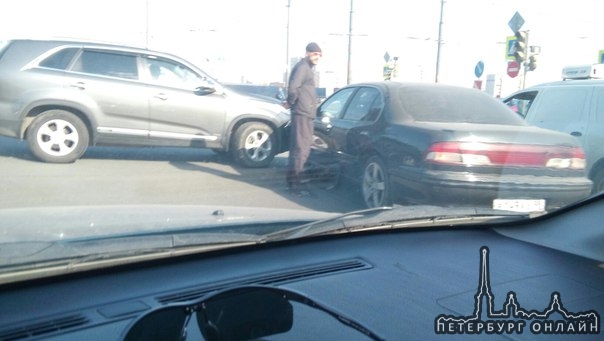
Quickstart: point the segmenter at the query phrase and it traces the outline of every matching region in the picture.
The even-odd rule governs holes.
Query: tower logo
[[[535,334],[600,334],[600,316],[596,311],[592,310],[584,312],[574,313],[567,311],[563,306],[561,294],[557,292],[553,292],[548,306],[542,311],[533,310],[528,311],[521,307],[517,300],[516,293],[512,291],[508,292],[507,297],[502,310],[495,310],[494,295],[491,291],[489,265],[489,247],[483,246],[480,250],[480,273],[477,293],[474,296],[474,310],[472,316],[456,316],[441,314],[435,318],[435,333],[440,334],[502,334],[523,333],[528,322],[530,331]],[[554,313],[558,313],[563,319],[552,319]],[[483,302],[487,308],[483,312]]]

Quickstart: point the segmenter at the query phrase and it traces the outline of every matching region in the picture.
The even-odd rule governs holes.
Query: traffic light
[[[522,63],[526,60],[527,52],[528,31],[519,31],[515,33],[516,39],[514,56],[517,62],[521,64]]]
[[[534,71],[535,70],[537,66],[537,62],[536,57],[535,55],[531,55],[529,58],[528,66],[528,70],[530,71]]]
[[[391,74],[391,78],[393,79],[397,79],[398,77],[398,72],[399,68],[398,63],[398,57],[393,57],[394,62],[393,63],[393,69]]]
[[[393,80],[392,79],[394,75],[395,78],[395,67],[394,65],[390,63],[386,63],[383,68],[383,77],[385,81]]]

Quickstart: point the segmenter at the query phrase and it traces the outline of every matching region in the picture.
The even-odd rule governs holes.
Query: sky
[[[324,56],[317,68],[321,75],[321,86],[338,87],[347,84],[348,36],[352,7],[351,82],[381,80],[385,53],[398,57],[399,68],[398,81],[434,82],[435,78],[441,0],[155,0],[20,0],[4,1],[0,17],[0,40],[15,38],[80,38],[136,45],[177,54],[195,63],[221,81],[266,84],[282,81],[287,67],[287,28],[289,11],[289,57],[303,56],[305,44],[313,40],[322,46]],[[547,1],[541,0],[445,0],[443,8],[443,16],[439,82],[471,87],[475,79],[474,66],[482,60],[485,68],[482,80],[489,74],[497,75],[502,96],[519,89],[520,77],[512,79],[506,75],[505,42],[507,36],[514,34],[507,24],[517,10],[526,21],[521,30],[529,30],[529,45],[541,46],[537,69],[527,74],[526,86],[560,79],[563,66],[597,63],[598,51],[604,49],[604,31],[600,16],[604,11],[604,0]]]

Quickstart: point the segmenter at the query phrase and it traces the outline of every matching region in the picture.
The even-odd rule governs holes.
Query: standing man
[[[301,183],[301,175],[305,164],[309,156],[312,143],[313,129],[313,120],[316,116],[317,98],[315,81],[314,80],[314,68],[323,54],[318,44],[311,42],[306,47],[306,56],[296,64],[291,72],[289,80],[287,101],[283,105],[287,108],[291,108],[290,147],[286,180],[289,189],[297,191],[304,195],[300,187]]]

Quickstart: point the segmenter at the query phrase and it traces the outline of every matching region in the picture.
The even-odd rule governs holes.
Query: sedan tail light
[[[428,150],[425,156],[425,160],[432,163],[471,166],[509,166],[542,167],[557,169],[574,169],[578,170],[585,169],[585,156],[582,147],[530,145],[466,142],[440,142],[432,145]]]

